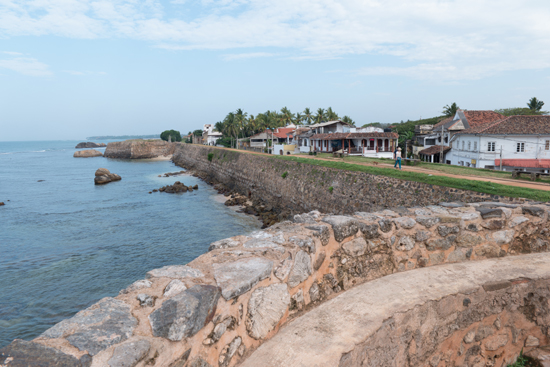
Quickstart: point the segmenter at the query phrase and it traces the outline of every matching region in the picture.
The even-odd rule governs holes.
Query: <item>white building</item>
[[[208,145],[216,145],[216,141],[221,138],[222,138],[222,133],[215,130],[213,125],[211,124],[205,124],[203,128],[203,144]]]
[[[472,111],[459,109],[454,116],[445,119],[433,126],[432,133],[417,138],[421,144],[423,139],[423,149],[417,152],[421,158],[430,162],[453,164],[448,154],[452,147],[451,142],[453,137],[460,132],[473,128],[477,128],[505,118],[506,117],[493,111]],[[443,157],[441,157],[441,151],[443,151]]]
[[[451,164],[471,167],[486,168],[500,167],[501,153],[503,169],[510,170],[521,168],[533,168],[543,170],[550,170],[550,116],[511,116],[492,123],[464,130],[454,135],[452,139],[452,151],[446,155],[451,158]]]

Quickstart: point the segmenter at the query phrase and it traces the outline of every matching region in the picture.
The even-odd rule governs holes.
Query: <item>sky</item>
[[[550,104],[550,5],[547,0],[315,0],[114,0],[0,0],[0,141],[23,140],[78,140],[94,135],[156,134],[167,129],[175,129],[185,133],[222,120],[226,114],[239,108],[251,114],[288,107],[292,112],[330,107],[341,116],[348,115],[359,125],[374,122],[389,123],[441,115],[443,106],[456,102],[463,109],[482,110],[523,106],[534,96]]]

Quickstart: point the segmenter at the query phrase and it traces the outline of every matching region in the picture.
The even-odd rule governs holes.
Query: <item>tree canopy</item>
[[[533,111],[535,111],[537,112],[541,110],[544,104],[544,102],[540,100],[539,101],[536,97],[532,97],[527,104],[528,108]]]
[[[160,134],[160,138],[165,141],[167,141],[169,140],[169,136],[171,137],[171,141],[175,141],[179,142],[182,140],[180,132],[175,130],[165,130]]]
[[[445,116],[450,117],[454,116],[459,108],[455,101],[454,103],[453,102],[450,106],[448,105],[444,106],[443,113]]]
[[[529,108],[519,107],[515,107],[517,108],[509,108],[499,109],[493,110],[496,112],[501,114],[505,116],[524,115],[542,115],[547,113],[547,111],[539,111],[533,110]]]

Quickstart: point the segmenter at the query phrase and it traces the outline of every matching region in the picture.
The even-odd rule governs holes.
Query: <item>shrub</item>
[[[328,189],[331,194],[333,192],[333,188],[331,185]]]
[[[285,171],[282,175],[282,177],[283,179],[287,177],[288,173],[288,172]]]
[[[182,140],[180,132],[175,130],[165,130],[160,134],[160,138],[165,141],[168,141],[170,135],[171,138],[171,141],[175,141],[179,142]]]
[[[213,158],[214,154],[212,153],[208,153],[208,161],[210,161],[211,162]]]

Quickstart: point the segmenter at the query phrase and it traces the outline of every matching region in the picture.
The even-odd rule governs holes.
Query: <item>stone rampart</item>
[[[138,139],[134,140],[130,140],[108,143],[103,156],[108,158],[131,159],[145,159],[154,158],[162,156],[169,156],[173,154],[175,149],[175,143],[170,143],[160,140],[145,140]]]
[[[360,211],[371,211],[402,206],[409,207],[415,206],[436,205],[440,202],[460,201],[466,202],[494,201],[499,200],[514,201],[511,199],[482,193],[402,180],[390,177],[304,164],[272,157],[192,144],[178,144],[172,160],[182,167],[197,170],[249,197],[260,198],[271,205],[287,209],[293,214],[318,210],[324,213],[348,214]]]
[[[233,366],[239,364],[264,342],[274,336],[286,322],[335,297],[354,286],[393,274],[440,264],[461,262],[549,251],[549,207],[545,205],[525,206],[496,203],[467,204],[444,203],[440,206],[416,207],[399,213],[387,210],[373,213],[359,212],[352,216],[326,215],[315,212],[294,216],[294,221],[278,223],[268,229],[211,243],[210,251],[186,265],[172,265],[150,271],[145,279],[137,281],[113,298],[107,298],[52,327],[32,342],[16,342],[0,351],[0,366],[11,358],[9,366],[38,365],[56,360],[70,361],[65,364],[48,364],[52,366],[163,366],[180,367]],[[387,305],[398,303],[408,290],[402,287],[403,294],[393,294]],[[447,325],[452,319],[435,316],[436,325]],[[484,318],[475,322],[494,322]],[[449,310],[453,310],[454,304],[449,303]]]

